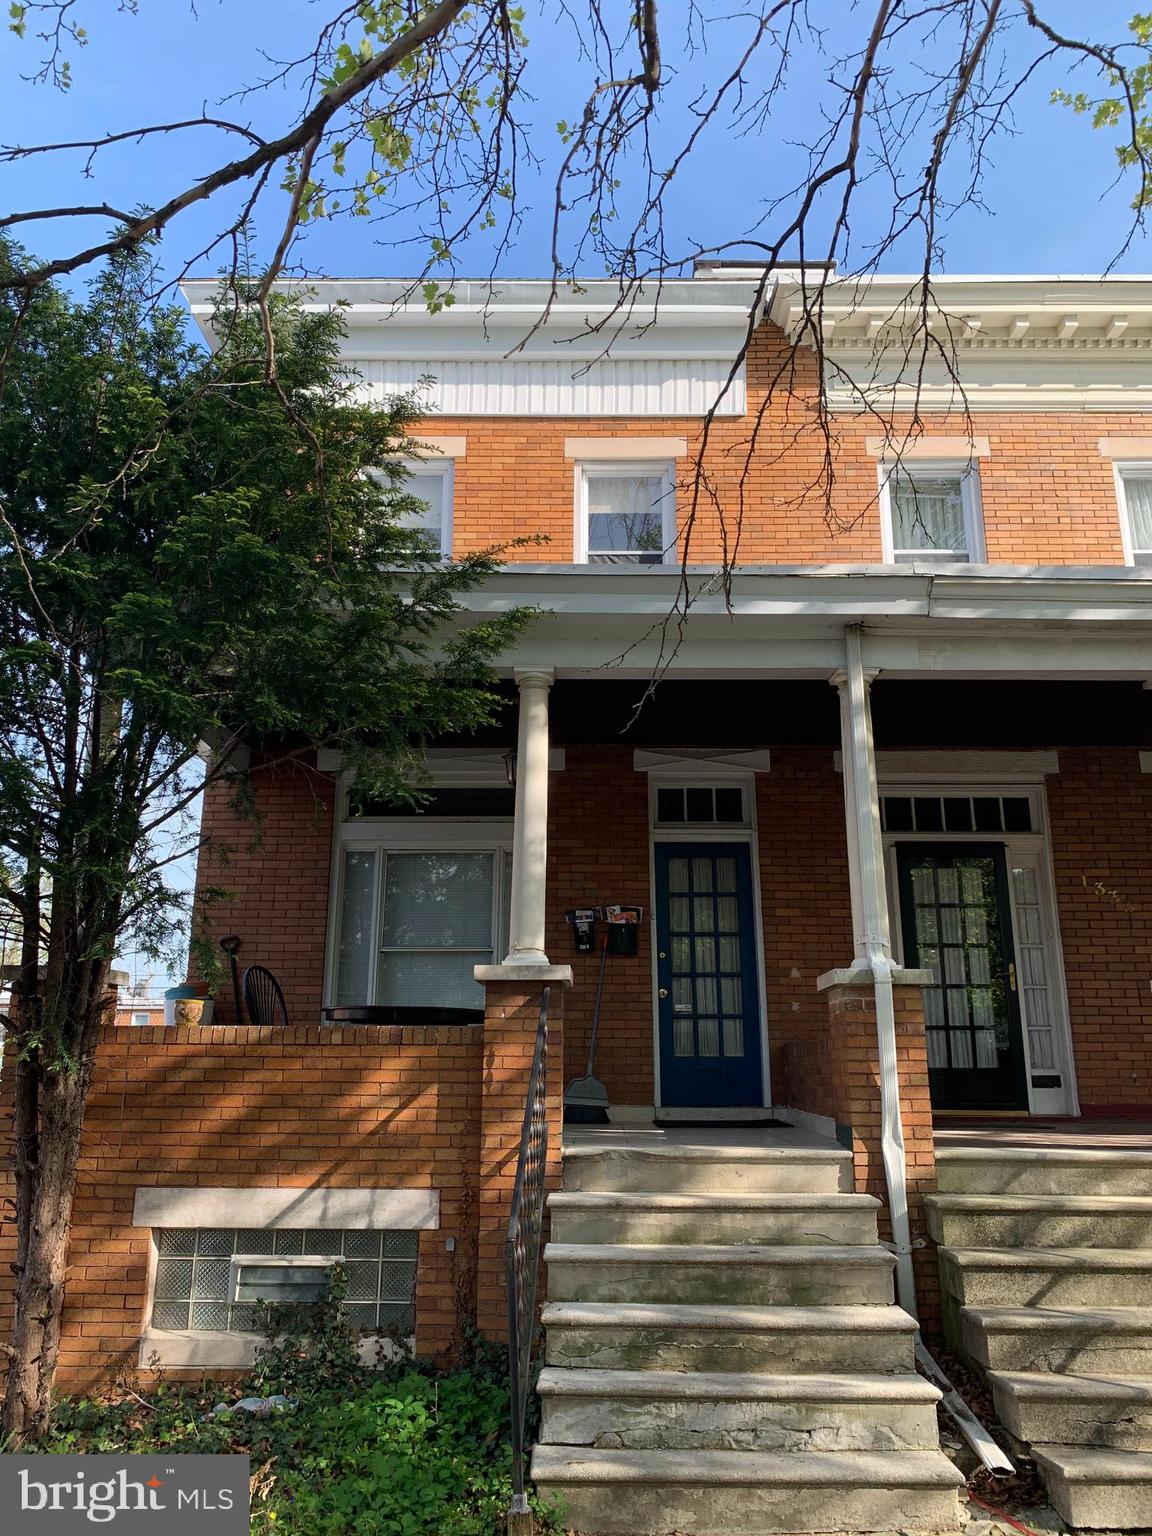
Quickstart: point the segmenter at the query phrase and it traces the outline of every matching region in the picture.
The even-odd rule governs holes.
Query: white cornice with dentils
[[[819,316],[826,362],[829,404],[837,411],[901,409],[1083,411],[1152,410],[1152,277],[1107,276],[943,275],[931,279],[929,307],[921,309],[921,279],[913,275],[886,274],[855,278],[831,277],[821,285],[820,274],[780,271],[768,307],[768,316],[793,342],[814,347],[813,317]],[[927,356],[914,334],[925,319],[940,348],[929,347]],[[923,370],[920,384],[908,382],[913,373]]]

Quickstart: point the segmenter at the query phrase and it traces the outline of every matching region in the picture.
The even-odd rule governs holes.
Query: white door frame
[[[762,1107],[772,1105],[769,1053],[763,909],[761,891],[756,796],[756,772],[722,767],[706,761],[694,762],[687,760],[677,765],[663,765],[649,769],[649,884],[651,907],[649,918],[650,934],[654,1104],[658,1109],[662,1105],[656,898],[656,844],[670,842],[729,843],[749,848],[751,868],[755,954],[760,1027]],[[657,819],[657,789],[661,787],[697,787],[707,784],[742,787],[746,817],[744,824],[723,823],[684,825],[660,825]]]
[[[1031,854],[1036,860],[1045,964],[1048,977],[1055,1067],[1033,1067],[1027,1009],[1022,988],[1018,993],[1025,1054],[1029,1115],[1079,1115],[1079,1106],[1065,972],[1057,906],[1049,818],[1044,783],[972,778],[959,782],[918,776],[904,779],[883,778],[878,786],[879,796],[1002,795],[1028,798],[1032,801],[1034,831],[1030,832],[959,832],[945,831],[884,833],[885,864],[894,956],[903,961],[903,936],[896,871],[896,845],[907,843],[993,843],[1003,846],[1011,872],[1013,852]],[[1009,878],[1010,917],[1015,948],[1019,931],[1013,881]],[[1033,1087],[1033,1076],[1060,1075],[1060,1089]]]

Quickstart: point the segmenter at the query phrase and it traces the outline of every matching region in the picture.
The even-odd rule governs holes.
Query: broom
[[[593,1074],[597,1037],[608,948],[608,935],[606,931],[601,936],[600,959],[586,1073],[570,1083],[565,1093],[563,1119],[567,1124],[599,1125],[609,1123],[608,1097],[605,1087]]]

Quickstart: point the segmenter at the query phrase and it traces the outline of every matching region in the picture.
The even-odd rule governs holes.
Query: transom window
[[[983,537],[977,471],[972,465],[893,466],[886,475],[882,497],[882,531],[885,561],[892,563],[937,563],[978,562],[984,559]]]
[[[1139,566],[1152,566],[1152,463],[1118,468],[1118,477],[1125,548],[1127,563]]]
[[[361,1332],[385,1330],[413,1331],[418,1233],[413,1231],[186,1229],[165,1228],[156,1233],[157,1256],[151,1325],[153,1329],[249,1333],[260,1332],[260,1302],[304,1302],[320,1299],[327,1291],[332,1267],[341,1264],[348,1284],[342,1310],[348,1323]]]
[[[656,793],[656,816],[658,823],[673,825],[708,825],[712,824],[741,825],[745,824],[744,791],[742,785],[721,785],[658,786]]]
[[[674,556],[676,539],[674,473],[671,463],[644,463],[628,464],[613,462],[601,464],[585,464],[578,467],[578,518],[576,558],[578,562],[624,564],[661,564]]]
[[[927,795],[882,795],[880,803],[884,830],[889,833],[907,832],[932,833],[1026,833],[1034,830],[1031,797],[1005,795],[931,794]]]

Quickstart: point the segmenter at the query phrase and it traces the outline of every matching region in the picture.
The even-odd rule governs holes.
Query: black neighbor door
[[[924,991],[930,1088],[933,1107],[945,1109],[1016,1110],[1028,1108],[1023,1038],[1016,986],[1005,853],[1001,844],[898,844],[897,849],[899,894],[905,966],[931,969],[936,981]]]

